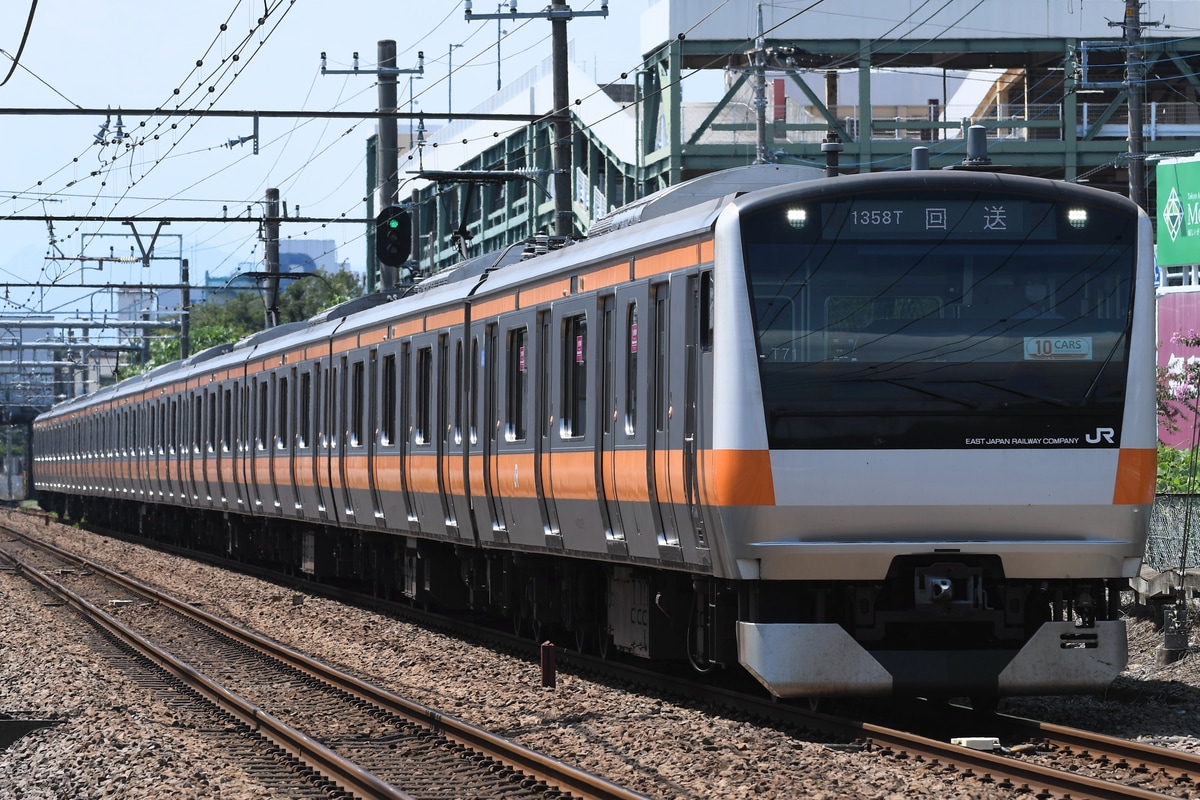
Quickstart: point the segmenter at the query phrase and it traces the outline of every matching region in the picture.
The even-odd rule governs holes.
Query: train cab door
[[[469,470],[472,498],[484,498],[484,503],[473,507],[479,538],[484,541],[508,542],[508,534],[502,497],[496,491],[496,444],[498,420],[496,384],[500,356],[498,352],[498,325],[488,322],[475,322],[471,324],[468,368],[471,384],[467,425]],[[479,519],[485,513],[487,519]]]

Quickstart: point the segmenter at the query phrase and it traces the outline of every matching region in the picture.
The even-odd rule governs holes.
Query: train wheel
[[[612,636],[606,629],[599,630],[596,638],[597,644],[597,653],[601,659],[607,660],[612,656],[613,646]]]

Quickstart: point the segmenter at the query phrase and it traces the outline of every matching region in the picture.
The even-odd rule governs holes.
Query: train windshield
[[[743,216],[743,243],[756,328],[760,372],[771,447],[832,449],[1009,446],[1050,447],[1118,444],[1129,348],[1137,231],[1136,215],[1112,204],[1071,203],[1067,198],[980,192],[908,193],[829,196],[780,204]]]

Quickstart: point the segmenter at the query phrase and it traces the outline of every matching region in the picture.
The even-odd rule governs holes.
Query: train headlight
[[[1076,208],[1068,209],[1067,216],[1068,222],[1072,227],[1080,229],[1086,227],[1088,220],[1088,213],[1086,209]]]
[[[800,229],[806,226],[808,219],[807,211],[803,208],[789,208],[786,212],[786,218],[789,225],[794,228]]]

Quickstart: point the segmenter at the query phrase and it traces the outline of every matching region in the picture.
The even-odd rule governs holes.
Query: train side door
[[[596,398],[599,374],[597,341],[602,338],[596,298],[587,295],[554,304],[551,337],[557,340],[552,368],[553,406],[556,412],[550,436],[550,484],[554,507],[560,526],[562,546],[569,550],[595,552],[601,548],[599,536],[604,527],[601,519],[596,471],[597,450],[600,446],[602,426],[597,418],[601,405]]]
[[[446,365],[447,388],[444,403],[448,417],[443,427],[445,434],[445,455],[442,461],[448,519],[453,521],[452,531],[462,538],[472,541],[476,538],[470,508],[468,446],[468,436],[466,428],[466,416],[470,401],[467,346],[462,327],[455,327],[449,337]]]
[[[553,367],[554,340],[553,315],[546,310],[537,315],[536,341],[533,353],[534,398],[532,404],[534,416],[532,423],[536,444],[537,488],[540,509],[548,544],[554,547],[562,547],[561,526],[553,496],[550,471],[551,438],[555,433],[552,421],[554,416]]]
[[[472,498],[485,498],[486,509],[474,506],[472,513],[476,515],[486,512],[485,524],[476,524],[481,540],[507,543],[508,535],[503,500],[496,491],[496,442],[498,419],[496,396],[497,364],[500,358],[497,349],[497,327],[495,323],[475,322],[471,327],[468,369],[472,386],[469,392],[468,445]]]
[[[410,432],[408,445],[407,474],[416,519],[422,531],[432,534],[443,534],[447,533],[445,508],[440,470],[440,461],[443,445],[440,393],[439,386],[441,348],[438,334],[430,333],[412,338],[412,379],[410,383]]]
[[[399,354],[390,342],[382,347],[379,354],[378,377],[372,396],[377,398],[378,408],[378,425],[377,440],[372,458],[372,479],[382,523],[398,529],[407,516],[407,506],[404,501],[401,464],[402,443],[404,438],[401,432],[400,402],[401,379]]]
[[[654,337],[648,335],[649,286],[645,282],[618,288],[610,310],[611,316],[608,326],[606,382],[605,439],[601,461],[605,502],[609,509],[609,527],[606,534],[610,552],[626,554],[632,540],[637,550],[655,552],[654,533],[658,530],[649,501],[651,470],[646,454],[649,449],[649,421],[652,404],[648,398],[648,376],[652,361]]]
[[[318,361],[314,363],[312,372],[314,441],[314,457],[311,462],[313,491],[316,504],[316,516],[324,522],[336,518],[336,511],[331,516],[330,507],[333,502],[330,494],[331,486],[330,464],[333,453],[329,412],[329,370],[325,362]]]
[[[532,413],[531,376],[533,372],[533,333],[536,322],[536,314],[531,310],[506,314],[500,318],[497,334],[499,347],[493,350],[495,354],[496,398],[495,465],[492,489],[501,499],[509,542],[540,548],[546,545],[545,531],[538,496],[538,466],[530,424]]]
[[[670,385],[671,375],[670,294],[667,282],[651,285],[649,298],[650,350],[648,354],[652,361],[650,367],[651,435],[649,439],[651,446],[647,448],[647,465],[649,498],[658,550],[678,547],[678,536],[670,506],[670,493],[671,425],[674,415]]]

